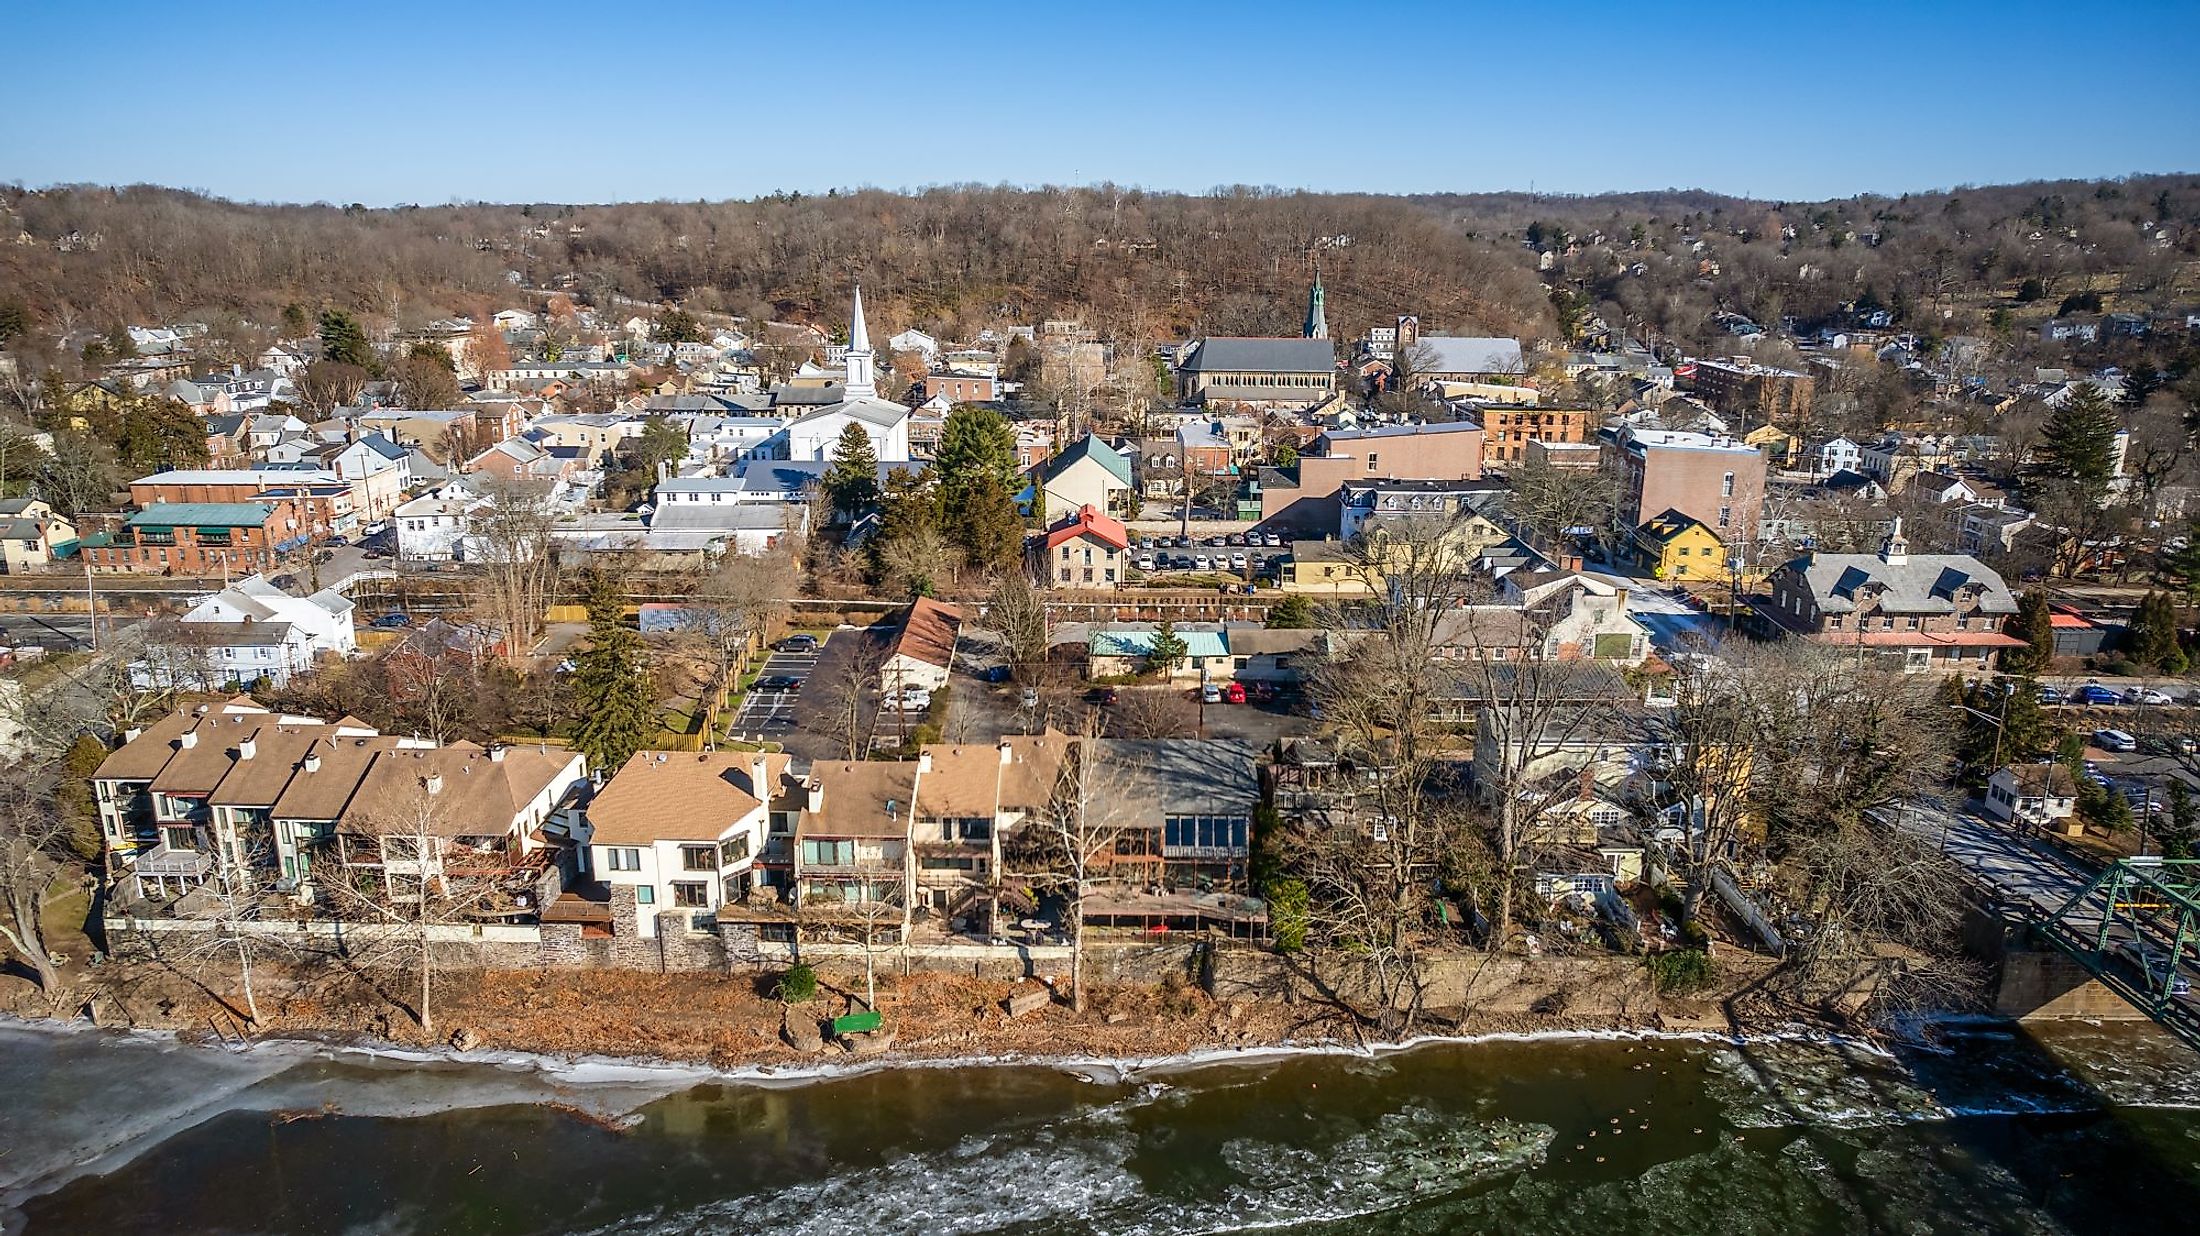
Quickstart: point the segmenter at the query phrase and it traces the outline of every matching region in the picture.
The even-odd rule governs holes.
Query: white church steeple
[[[849,345],[846,355],[846,378],[843,397],[847,400],[878,398],[875,378],[875,356],[870,344],[864,314],[860,283],[855,290]]]

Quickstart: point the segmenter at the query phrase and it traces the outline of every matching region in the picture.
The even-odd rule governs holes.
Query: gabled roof
[[[1199,341],[1181,367],[1185,372],[1238,371],[1261,373],[1328,373],[1336,368],[1334,344],[1325,339],[1231,337],[1209,337]]]
[[[1701,521],[1672,508],[1644,522],[1636,531],[1637,539],[1652,541],[1662,545],[1670,542],[1685,534],[1691,529],[1698,529],[1715,540],[1720,540],[1716,533]]]
[[[1098,464],[1127,488],[1134,484],[1129,460],[1090,433],[1040,465],[1039,474],[1042,484],[1051,482],[1077,463],[1088,459]]]
[[[1891,613],[1933,614],[1954,612],[1958,592],[1976,588],[1982,613],[2011,615],[2017,611],[2017,601],[1999,574],[1969,555],[1937,554],[1911,554],[1893,565],[1877,554],[1823,554],[1796,560],[1781,569],[1800,573],[1820,611],[1839,614],[1855,611],[1859,597],[1871,591],[1881,609]]]
[[[647,845],[660,840],[714,842],[746,816],[764,806],[765,796],[773,793],[790,757],[743,752],[697,753],[637,751],[586,807],[594,844]],[[764,764],[764,784],[757,786],[752,769],[756,761]]]
[[[1524,373],[1521,344],[1517,339],[1494,337],[1465,337],[1422,335],[1418,344],[1435,353],[1435,362],[1426,368],[1433,373]]]
[[[909,612],[890,649],[891,655],[908,657],[929,664],[950,668],[965,613],[958,608],[926,597],[919,597],[911,604]]]
[[[856,761],[852,762],[821,762],[812,766],[811,779],[821,791],[820,811],[812,812],[805,807],[798,820],[796,837],[907,837],[918,776],[917,764],[903,761]]]
[[[256,503],[156,503],[132,515],[125,523],[130,527],[171,527],[182,526],[263,527],[273,514],[273,507]]]
[[[1123,523],[1102,513],[1094,506],[1086,504],[1073,516],[1059,523],[1048,532],[1044,547],[1051,551],[1067,541],[1090,537],[1119,551],[1129,549],[1129,538]]]

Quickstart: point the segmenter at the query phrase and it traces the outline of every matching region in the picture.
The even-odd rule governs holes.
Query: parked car
[[[2135,705],[2160,706],[2174,703],[2173,697],[2159,689],[2140,687],[2127,692],[2126,702]]]
[[[805,633],[799,633],[782,638],[771,646],[776,650],[793,653],[812,653],[818,650],[819,642],[816,636]]]
[[[1141,554],[1134,561],[1135,568],[1146,573],[1155,570],[1155,560],[1152,554]]]
[[[1247,689],[1243,683],[1233,681],[1224,686],[1223,697],[1229,704],[1244,704],[1247,699]]]
[[[1203,703],[1212,704],[1220,704],[1223,699],[1223,690],[1219,684],[1209,683],[1203,685],[1200,689],[1200,698]]]
[[[1110,686],[1094,687],[1085,693],[1086,700],[1091,703],[1104,706],[1116,704],[1119,698],[1117,688]]]
[[[1025,687],[1020,694],[1020,707],[1025,710],[1033,710],[1038,707],[1040,700],[1039,692],[1035,688]]]
[[[769,693],[779,693],[796,690],[800,687],[802,680],[797,677],[785,675],[772,675],[761,678],[757,681],[755,689],[760,692]]]
[[[2119,729],[2103,728],[2095,731],[2092,736],[2092,744],[2106,751],[2123,753],[2134,752],[2137,748],[2137,741],[2132,735]]]
[[[1213,568],[1213,560],[1207,555],[1202,554],[1194,558],[1194,569],[1200,571],[1207,571]]]
[[[898,695],[890,694],[881,702],[884,707],[904,712],[920,712],[928,709],[931,701],[931,694],[929,690],[916,687],[905,687]]]
[[[1230,556],[1230,569],[1242,571],[1248,566],[1248,556],[1242,552],[1233,552]]]
[[[1004,664],[987,667],[979,671],[976,676],[983,682],[991,684],[998,684],[1007,682],[1011,676],[1011,666]]]
[[[2078,704],[2089,706],[2116,706],[2125,703],[2122,693],[2096,683],[2089,683],[2078,689],[2073,698]]]
[[[2038,688],[2038,702],[2045,705],[2059,705],[2065,701],[2061,691],[2051,686],[2043,685]]]
[[[393,630],[405,628],[410,625],[411,619],[405,613],[393,612],[381,616],[373,620],[369,625],[375,629],[384,630]]]

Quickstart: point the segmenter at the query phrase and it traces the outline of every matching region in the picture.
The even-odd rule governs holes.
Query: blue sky
[[[0,178],[32,184],[157,182],[249,200],[398,202],[694,199],[865,185],[898,188],[954,182],[1118,183],[1197,191],[1228,183],[1385,192],[1695,187],[1774,198],[1812,198],[2052,177],[2200,169],[2200,2],[2037,4],[2024,0],[1825,4],[1306,4],[819,4],[478,4],[0,1],[10,52],[0,76]]]

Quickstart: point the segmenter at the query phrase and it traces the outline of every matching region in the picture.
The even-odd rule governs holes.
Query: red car
[[[1247,697],[1246,687],[1241,682],[1232,681],[1225,686],[1224,693],[1224,700],[1230,704],[1245,704]]]

